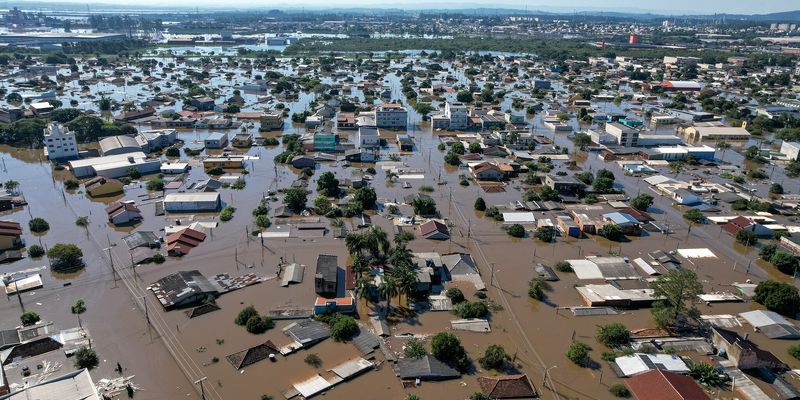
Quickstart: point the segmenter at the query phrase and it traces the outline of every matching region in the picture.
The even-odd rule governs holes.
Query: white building
[[[177,137],[177,129],[163,129],[161,130],[155,130],[143,131],[138,134],[135,139],[144,152],[149,152],[169,146],[173,145],[176,141]]]
[[[356,144],[358,148],[363,148],[372,149],[380,147],[380,133],[378,129],[379,128],[363,126],[358,128],[357,140]]]
[[[637,130],[618,123],[614,122],[606,124],[605,131],[616,139],[616,143],[625,147],[638,147],[639,131]]]
[[[77,178],[82,178],[96,175],[108,178],[118,178],[128,175],[131,169],[135,168],[143,175],[159,172],[162,162],[158,159],[148,159],[143,152],[130,153],[75,160],[69,162],[69,168]]]
[[[375,113],[375,122],[377,127],[382,128],[397,128],[404,129],[407,127],[408,119],[408,113],[406,109],[403,105],[395,103],[385,103],[378,106]]]
[[[616,137],[604,131],[596,130],[591,128],[588,132],[591,138],[592,142],[603,145],[616,144],[617,142]]]
[[[219,209],[221,202],[219,193],[215,192],[198,192],[196,193],[171,193],[166,195],[163,202],[165,211],[170,212],[187,212],[210,211],[215,211]]]
[[[46,127],[44,133],[45,154],[48,159],[52,160],[61,159],[78,158],[79,153],[75,133],[70,131],[65,127],[59,123],[53,122]]]
[[[800,143],[794,142],[783,141],[780,149],[780,153],[784,154],[789,160],[796,161],[800,155]]]
[[[469,113],[467,108],[464,104],[456,102],[456,103],[447,102],[445,106],[445,115],[450,121],[449,128],[459,130],[465,130],[468,126],[468,119]]]

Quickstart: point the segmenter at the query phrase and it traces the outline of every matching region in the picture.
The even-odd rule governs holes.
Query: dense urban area
[[[557,14],[526,9],[370,10],[216,10],[72,5],[15,6],[10,1],[0,13],[0,287],[8,297],[0,306],[0,400],[210,399],[214,400],[333,399],[636,399],[641,400],[800,399],[800,342],[798,274],[800,254],[800,11],[755,15],[718,14],[690,16],[581,12]]]

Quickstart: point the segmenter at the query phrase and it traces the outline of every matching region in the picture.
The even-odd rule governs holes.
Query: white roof
[[[29,400],[33,399],[40,400],[100,400],[95,386],[87,369],[82,369],[70,373],[21,390],[1,398],[4,400]]]
[[[651,370],[649,366],[655,364],[659,369],[679,373],[684,373],[689,371],[688,367],[681,358],[675,355],[659,354],[652,354],[636,353],[630,356],[616,357],[615,362],[625,376],[631,376]]]
[[[503,212],[504,223],[526,223],[530,224],[535,223],[536,220],[533,212]]]
[[[146,155],[142,152],[131,152],[125,154],[113,155],[82,159],[69,161],[70,167],[74,169],[89,166],[97,166],[105,164],[113,164],[122,162],[129,163],[128,159],[133,157],[134,161],[145,159]]]
[[[683,257],[688,259],[695,258],[716,258],[716,256],[710,249],[706,248],[699,248],[695,249],[677,249],[678,253]]]
[[[318,374],[301,382],[293,384],[293,387],[304,397],[308,398],[313,396],[331,387],[331,383],[326,380]]]
[[[574,272],[579,280],[604,279],[603,274],[595,263],[591,261],[587,260],[566,260],[571,266]]]
[[[671,182],[675,181],[674,179],[661,175],[655,175],[650,177],[643,179],[644,181],[653,186],[669,182]]]
[[[638,258],[633,260],[634,263],[638,266],[646,273],[649,275],[654,275],[658,274],[658,271],[657,271],[650,265],[644,260],[642,258]]]
[[[195,193],[173,193],[167,194],[164,198],[164,203],[173,202],[199,202],[218,201],[219,197],[219,193],[215,192],[197,192]]]
[[[764,310],[756,310],[738,314],[750,324],[758,328],[766,326],[778,324],[781,325],[792,325],[790,322],[780,315],[772,311]]]

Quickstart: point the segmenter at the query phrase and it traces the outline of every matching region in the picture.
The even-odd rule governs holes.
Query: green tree
[[[261,334],[274,327],[274,323],[270,317],[256,315],[249,318],[246,323],[245,327],[248,332],[252,334]]]
[[[748,246],[754,246],[758,239],[756,235],[753,231],[746,229],[742,229],[737,232],[735,236],[735,240],[739,243]]]
[[[81,369],[85,368],[91,370],[99,365],[99,360],[96,352],[92,349],[86,347],[82,347],[74,354],[75,360],[74,364],[76,368]]]
[[[353,317],[342,315],[337,315],[332,318],[330,323],[331,335],[336,341],[345,341],[350,339],[360,331],[358,325]]]
[[[466,372],[469,368],[471,362],[459,339],[451,333],[445,332],[439,332],[433,336],[431,344],[432,354],[435,358],[462,372]]]
[[[249,320],[253,317],[257,317],[259,315],[257,311],[254,306],[251,305],[244,308],[240,311],[235,319],[235,324],[241,326],[245,326]]]
[[[475,200],[474,207],[474,209],[478,211],[485,211],[486,209],[486,204],[483,198],[479,197]]]
[[[525,236],[525,230],[523,226],[519,224],[512,224],[507,228],[507,232],[510,236],[514,237],[521,238]]]
[[[795,275],[798,264],[797,258],[793,255],[785,252],[776,252],[769,260],[778,270],[786,274]]]
[[[318,368],[321,366],[322,362],[321,358],[319,357],[317,353],[310,353],[304,358],[304,362],[316,368]]]
[[[619,225],[612,223],[604,225],[598,230],[598,234],[603,237],[609,240],[614,241],[621,241],[625,237],[624,233],[622,229]]]
[[[630,397],[630,392],[628,388],[623,384],[615,384],[610,387],[609,388],[609,392],[616,397],[621,398],[626,398]]]
[[[697,296],[703,293],[702,285],[699,281],[697,276],[693,271],[681,268],[672,270],[665,274],[660,276],[654,281],[649,284],[653,291],[653,297],[658,298],[664,298],[655,303],[652,312],[659,326],[664,327],[668,327],[673,325],[678,322],[679,318],[686,314],[691,315],[697,314],[693,304],[697,301]],[[685,305],[688,302],[690,306]]]
[[[713,365],[703,362],[698,363],[692,363],[689,365],[690,375],[703,385],[711,387],[716,387],[722,385],[722,379],[720,374]]]
[[[482,356],[478,361],[479,363],[484,369],[498,369],[502,368],[505,364],[506,360],[509,358],[504,349],[501,345],[496,344],[492,344],[486,348],[483,358]]]
[[[472,93],[467,90],[463,90],[458,92],[456,98],[458,102],[466,103],[470,103],[474,100],[473,99]]]
[[[35,244],[28,247],[28,255],[32,258],[39,258],[45,255],[45,251],[43,247],[37,244]]]
[[[327,197],[338,197],[339,193],[339,181],[337,180],[332,172],[323,172],[319,177],[317,184],[317,189],[318,193]]]
[[[84,263],[82,258],[83,254],[81,249],[77,246],[73,244],[58,243],[49,249],[46,253],[51,265],[51,267],[55,272],[64,273],[74,272],[84,267]]]
[[[40,317],[38,313],[31,311],[29,311],[24,313],[20,315],[20,320],[23,326],[29,326],[35,324],[40,321]]]
[[[256,226],[262,229],[265,229],[271,226],[271,220],[265,215],[257,215],[254,220]]]
[[[622,323],[613,323],[602,325],[598,327],[596,337],[597,341],[608,347],[616,347],[626,345],[630,342],[630,332]]]
[[[42,218],[37,217],[30,220],[28,224],[31,231],[36,233],[40,233],[47,232],[50,228],[48,222]]]
[[[129,178],[134,180],[139,179],[140,179],[142,175],[138,167],[130,167],[127,174]]]
[[[791,356],[797,360],[800,360],[800,345],[791,345],[787,350],[787,351]]]
[[[778,247],[776,244],[770,244],[763,246],[759,251],[759,256],[762,260],[769,261],[770,261],[774,254],[776,254]]]
[[[415,338],[411,338],[406,344],[404,350],[404,354],[406,358],[413,358],[417,359],[421,358],[427,354],[424,344],[419,340]]]
[[[80,316],[87,310],[84,299],[80,299],[76,301],[76,303],[71,306],[71,313],[75,315],[76,315],[77,319],[78,319],[79,327],[82,327],[81,317]]]
[[[545,242],[552,242],[555,237],[555,228],[551,226],[541,226],[536,229],[534,236],[539,240]]]
[[[761,304],[769,310],[794,318],[800,311],[800,295],[797,288],[791,284],[771,280],[767,280],[759,283],[756,288],[753,299],[757,303]]]
[[[653,203],[654,199],[651,195],[644,193],[638,195],[631,200],[631,206],[635,209],[641,211],[646,211]]]
[[[580,341],[576,341],[571,343],[566,354],[567,358],[577,365],[584,366],[588,364],[589,358],[589,352],[593,349],[588,345]]]
[[[528,291],[528,297],[538,300],[543,300],[545,297],[545,293],[546,283],[541,279],[535,278],[530,281]]]
[[[591,138],[588,134],[584,133],[578,133],[571,137],[571,139],[576,147],[580,148],[580,150],[584,150],[585,148],[591,144]]]
[[[165,152],[165,155],[168,157],[175,158],[180,157],[180,150],[176,147],[168,147]]]
[[[97,105],[98,103],[98,108],[102,111],[109,111],[111,108],[112,104],[112,100],[105,96],[103,96],[98,100]]]
[[[483,318],[487,315],[489,310],[485,303],[478,301],[472,302],[468,301],[457,303],[454,308],[454,313],[462,319]]]
[[[295,212],[299,212],[303,210],[306,206],[307,198],[307,194],[305,190],[301,188],[289,188],[284,191],[284,198],[283,202],[286,207]]]
[[[163,179],[159,178],[156,177],[147,181],[146,188],[150,191],[163,191],[164,189],[165,183]]]
[[[332,204],[330,200],[325,196],[320,194],[314,200],[314,208],[315,212],[319,215],[325,215],[329,213],[332,209]]]
[[[423,116],[426,116],[431,113],[434,109],[431,103],[419,102],[418,102],[414,104],[413,109],[419,114]]]
[[[434,215],[436,214],[436,202],[432,198],[428,197],[418,197],[413,199],[411,203],[412,207],[414,210],[415,214],[423,216]]]
[[[461,290],[458,288],[453,287],[455,288],[450,288],[445,292],[445,296],[450,299],[452,303],[457,305],[458,304],[465,301],[465,297]]]
[[[363,187],[355,190],[353,197],[353,201],[361,206],[362,210],[369,210],[374,208],[377,200],[377,196],[375,190],[370,187]]]
[[[613,192],[614,180],[610,179],[606,177],[598,177],[593,181],[592,188],[593,186],[593,191],[600,194]]]
[[[696,223],[701,223],[705,218],[705,217],[701,211],[697,209],[690,209],[683,214],[683,218],[691,222]]]

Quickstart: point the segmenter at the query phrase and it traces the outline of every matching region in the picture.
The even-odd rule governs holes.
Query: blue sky
[[[759,14],[795,10],[800,9],[800,0],[672,0],[666,1],[638,0],[561,0],[556,2],[540,0],[497,0],[490,2],[475,0],[441,0],[434,2],[422,0],[397,0],[390,2],[378,0],[306,0],[292,1],[288,0],[268,1],[228,0],[221,4],[218,0],[75,0],[80,4],[103,3],[147,5],[169,5],[195,7],[214,7],[229,6],[247,8],[293,8],[306,7],[313,8],[352,7],[411,8],[415,9],[438,8],[508,7],[512,8],[561,12],[589,11],[656,12],[671,14],[697,14],[730,13]]]

